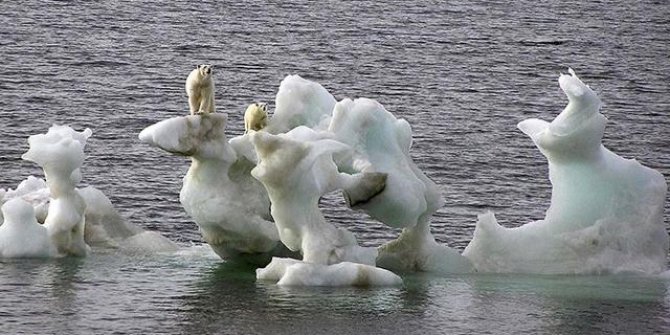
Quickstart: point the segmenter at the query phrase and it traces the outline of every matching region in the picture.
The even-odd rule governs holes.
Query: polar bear
[[[259,131],[267,126],[267,103],[254,103],[249,105],[244,114],[245,133],[250,130]]]
[[[214,93],[215,88],[212,74],[213,70],[211,65],[200,64],[188,75],[185,86],[186,92],[188,96],[191,115],[209,113],[215,112]]]

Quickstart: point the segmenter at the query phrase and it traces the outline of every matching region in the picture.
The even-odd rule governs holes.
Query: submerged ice
[[[559,83],[569,100],[568,106],[551,122],[531,119],[520,122],[518,128],[532,139],[549,162],[549,177],[552,184],[551,203],[544,219],[515,228],[505,228],[498,224],[492,212],[479,216],[473,238],[464,253],[480,272],[505,272],[555,274],[632,272],[637,273],[659,273],[666,269],[668,249],[668,236],[663,221],[663,211],[667,186],[664,178],[659,172],[643,166],[633,159],[624,159],[605,148],[601,143],[606,119],[599,111],[601,103],[597,95],[570,70],[570,75],[560,75]]]

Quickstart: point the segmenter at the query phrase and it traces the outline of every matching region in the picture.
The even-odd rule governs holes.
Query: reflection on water
[[[618,332],[624,334],[651,333],[655,330],[668,329],[669,324],[667,318],[669,307],[667,297],[668,283],[655,278],[615,276],[601,277],[569,276],[541,276],[482,275],[470,277],[474,294],[473,304],[478,305],[474,310],[487,311],[480,316],[486,319],[486,314],[508,316],[498,311],[512,310],[519,306],[517,315],[507,322],[508,329],[517,331],[539,329],[551,334],[601,333],[609,333]]]
[[[0,312],[5,330],[11,329],[12,324],[20,325],[20,329],[39,329],[45,321],[50,319],[50,315],[57,313],[62,321],[52,325],[54,331],[62,334],[77,333],[72,327],[80,316],[79,311],[80,306],[77,301],[77,284],[80,280],[78,276],[79,270],[83,264],[83,259],[69,258],[67,259],[45,260],[36,259],[22,260],[3,260],[0,264],[0,295],[4,312]]]
[[[198,251],[194,253],[136,257],[100,252],[84,259],[1,261],[0,267],[0,315],[4,332],[10,334],[24,332],[35,333],[86,334],[116,331],[120,333],[243,334],[376,334],[505,333],[538,334],[613,333],[667,333],[670,329],[670,281],[652,277],[617,276],[599,277],[577,276],[467,275],[440,277],[425,275],[407,275],[403,287],[377,288],[321,288],[283,287],[255,281],[254,268],[219,261],[209,253]]]
[[[194,333],[226,330],[230,333],[259,334],[326,334],[395,333],[399,334],[466,333],[524,333],[571,334],[587,332],[661,333],[670,329],[668,294],[668,282],[653,278],[627,277],[605,277],[486,275],[439,277],[424,275],[405,276],[405,286],[397,288],[317,288],[283,287],[255,282],[252,270],[224,264],[216,265],[203,273],[190,295],[182,297],[188,315],[182,329],[186,333]]]
[[[83,279],[79,276],[79,272],[85,261],[79,258],[67,258],[55,260],[47,270],[52,273],[49,292],[52,297],[45,306],[47,311],[57,311],[61,318],[62,322],[55,322],[54,331],[60,334],[70,334],[78,332],[76,326],[81,320],[80,309],[81,307],[77,298],[78,294],[77,290],[77,286]]]
[[[184,328],[185,334],[227,329],[232,333],[312,333],[328,333],[337,327],[339,333],[358,333],[367,321],[371,321],[386,317],[402,310],[402,288],[385,288],[373,289],[351,288],[305,288],[283,287],[256,281],[254,269],[223,263],[207,270],[194,286],[193,294],[183,297],[186,308],[195,313],[189,313],[188,322]]]

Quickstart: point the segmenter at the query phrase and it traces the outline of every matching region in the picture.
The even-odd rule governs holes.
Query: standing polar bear
[[[244,117],[245,133],[250,130],[259,131],[267,126],[267,103],[254,103],[250,104],[245,112]]]
[[[189,99],[190,115],[200,114],[215,113],[214,92],[215,89],[212,74],[213,72],[212,65],[207,65],[201,64],[196,67],[188,76],[186,81],[185,88]]]

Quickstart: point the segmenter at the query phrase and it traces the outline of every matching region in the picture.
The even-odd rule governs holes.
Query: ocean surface
[[[30,175],[43,177],[42,169],[22,159],[30,135],[46,132],[51,124],[67,124],[78,130],[91,128],[81,186],[92,185],[104,192],[128,222],[159,232],[184,247],[179,254],[135,257],[100,250],[83,259],[0,261],[0,332],[7,334],[495,334],[670,334],[670,279],[618,277],[482,275],[442,277],[408,275],[402,288],[362,289],[340,288],[284,288],[256,282],[252,269],[226,264],[206,249],[195,226],[178,203],[179,192],[189,161],[139,143],[140,130],[162,119],[189,114],[184,82],[190,70],[202,62],[215,65],[217,111],[228,113],[230,137],[243,134],[243,113],[249,102],[268,101],[272,110],[277,89],[285,75],[297,74],[320,83],[337,98],[373,97],[413,128],[412,156],[420,168],[439,185],[447,203],[433,218],[432,225],[437,241],[461,250],[470,242],[477,214],[492,209],[503,226],[517,226],[544,217],[550,197],[546,160],[515,124],[530,117],[552,120],[568,103],[556,81],[570,67],[601,96],[608,122],[603,143],[614,152],[670,175],[670,1],[276,1],[239,1],[1,1],[0,9],[0,188],[13,188]],[[396,237],[398,232],[346,208],[337,196],[328,196],[321,202],[329,220],[354,232],[363,246],[377,246]]]

